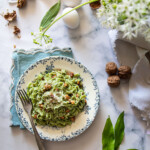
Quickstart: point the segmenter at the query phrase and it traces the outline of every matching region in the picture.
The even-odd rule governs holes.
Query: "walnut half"
[[[18,0],[17,3],[17,7],[19,8],[23,8],[26,4],[26,0]]]
[[[4,18],[8,21],[11,22],[15,20],[16,20],[17,15],[15,10],[14,9],[12,13],[6,12],[8,13],[4,14]]]

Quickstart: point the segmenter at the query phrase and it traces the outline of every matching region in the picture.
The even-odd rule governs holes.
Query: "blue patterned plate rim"
[[[81,129],[80,130],[73,133],[70,133],[73,135],[66,136],[64,135],[60,137],[56,138],[52,138],[43,136],[42,133],[39,133],[40,137],[45,140],[54,141],[65,141],[76,137],[82,133],[91,125],[95,118],[99,108],[100,100],[100,96],[99,91],[96,80],[95,79],[90,71],[83,65],[78,61],[75,60],[75,59],[64,56],[49,56],[51,57],[47,57],[43,59],[39,60],[35,63],[33,64],[25,71],[24,72],[21,76],[18,82],[16,87],[16,91],[19,89],[19,86],[22,78],[24,78],[30,69],[31,68],[33,68],[39,64],[39,63],[43,61],[47,61],[53,59],[60,59],[69,61],[73,62],[81,68],[83,68],[85,72],[89,74],[90,75],[93,82],[92,81],[94,88],[94,89],[96,92],[96,97],[95,110],[92,121],[87,119],[87,123],[85,127]],[[30,127],[28,123],[24,117],[22,116],[20,112],[17,111],[22,108],[19,108],[18,103],[18,99],[19,99],[16,92],[15,92],[15,104],[17,113],[20,120],[25,127],[32,133],[33,133],[32,127]],[[23,110],[20,111],[23,112]]]

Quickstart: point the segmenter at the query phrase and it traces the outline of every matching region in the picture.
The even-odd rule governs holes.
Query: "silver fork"
[[[37,145],[38,145],[39,150],[45,150],[44,146],[43,145],[42,141],[35,127],[35,125],[33,121],[33,119],[31,115],[32,105],[33,107],[31,100],[28,96],[25,90],[24,89],[22,90],[17,91],[17,93],[21,101],[25,111],[26,111],[29,117],[32,127],[32,128],[34,132],[35,137]]]

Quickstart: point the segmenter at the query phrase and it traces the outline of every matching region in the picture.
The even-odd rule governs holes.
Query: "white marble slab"
[[[78,137],[69,141],[63,142],[54,142],[44,141],[46,149],[55,150],[101,150],[102,144],[101,142],[102,138],[102,131],[107,117],[109,114],[114,125],[120,112],[125,111],[125,138],[119,150],[125,150],[131,148],[136,148],[140,150],[149,150],[150,137],[145,134],[146,130],[145,126],[138,119],[136,110],[132,109],[128,101],[128,83],[121,83],[120,87],[116,89],[110,89],[106,83],[107,75],[105,72],[105,66],[108,61],[114,61],[118,63],[110,43],[107,30],[100,27],[100,25],[98,21],[89,7],[86,6],[78,10],[81,20],[80,27],[75,30],[71,30],[64,26],[62,19],[52,27],[49,33],[54,40],[52,45],[62,47],[72,47],[76,59],[82,62],[93,74],[97,81],[100,91],[101,99],[100,108],[95,120],[88,130]],[[28,0],[28,4],[26,8],[19,10],[17,9],[15,4],[11,5],[8,4],[7,0],[0,0],[0,12],[4,11],[8,8],[11,10],[15,9],[18,15],[17,22],[13,23],[8,26],[6,21],[0,16],[0,86],[0,96],[1,94],[0,103],[0,149],[5,150],[28,150],[36,150],[37,148],[33,135],[26,130],[21,130],[17,127],[9,127],[10,122],[9,113],[10,102],[9,87],[11,80],[9,71],[11,64],[11,57],[13,49],[13,45],[16,44],[17,48],[29,49],[37,46],[32,43],[32,38],[29,33],[37,30],[41,19],[44,14],[55,1],[43,0]],[[122,56],[124,62],[129,62],[132,67],[138,59],[137,52],[133,49],[123,53],[120,48],[117,53],[119,60]],[[17,24],[21,31],[21,39],[16,38],[13,34],[13,25]]]

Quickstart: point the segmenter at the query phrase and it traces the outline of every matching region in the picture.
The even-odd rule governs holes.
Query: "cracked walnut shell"
[[[117,73],[117,66],[114,62],[110,62],[106,64],[106,71],[109,75],[113,75]]]
[[[120,78],[125,79],[129,79],[130,78],[132,73],[131,72],[131,68],[128,66],[120,66],[120,68],[118,70],[118,74]]]
[[[108,77],[107,81],[109,86],[114,87],[118,87],[120,84],[120,80],[119,76],[115,75]]]

